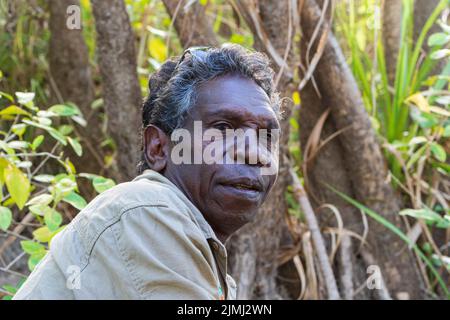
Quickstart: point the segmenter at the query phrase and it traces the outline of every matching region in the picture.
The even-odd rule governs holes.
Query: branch
[[[292,178],[294,193],[304,213],[306,222],[312,235],[312,239],[319,262],[321,271],[324,278],[328,294],[328,298],[331,300],[336,300],[340,298],[336,282],[326,250],[324,241],[320,231],[316,217],[306,193],[293,168],[290,166],[289,171]]]

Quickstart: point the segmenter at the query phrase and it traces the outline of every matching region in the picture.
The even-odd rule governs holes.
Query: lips
[[[235,179],[231,179],[218,183],[224,186],[231,187],[241,190],[246,190],[258,192],[262,192],[263,190],[263,186],[261,182],[259,180],[247,178],[239,178]]]
[[[244,198],[250,200],[258,200],[264,190],[263,185],[260,181],[252,179],[246,178],[239,178],[237,179],[232,179],[220,182],[219,184],[223,189],[226,192],[237,198]]]

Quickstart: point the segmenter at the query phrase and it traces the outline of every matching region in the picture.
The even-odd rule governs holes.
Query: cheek
[[[193,165],[187,166],[187,173],[188,177],[193,185],[196,185],[196,192],[198,200],[202,202],[210,196],[213,186],[213,178],[214,174],[213,165],[208,165],[203,164],[199,165]]]

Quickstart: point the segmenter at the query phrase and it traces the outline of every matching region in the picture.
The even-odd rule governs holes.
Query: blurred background
[[[232,43],[263,52],[272,60],[277,87],[284,99],[279,179],[273,192],[254,222],[244,227],[228,241],[229,271],[238,282],[238,299],[446,299],[450,297],[450,220],[449,103],[450,51],[449,0],[151,0],[29,0],[0,0],[0,298],[9,299],[48,250],[52,237],[64,228],[93,197],[116,184],[134,178],[140,149],[141,102],[148,93],[148,77],[169,57],[178,56],[188,47]]]

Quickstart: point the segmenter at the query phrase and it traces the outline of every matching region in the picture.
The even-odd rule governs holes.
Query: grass
[[[345,194],[341,192],[330,186],[328,186],[329,188],[345,200],[360,210],[378,223],[384,226],[390,231],[395,234],[416,252],[416,253],[424,262],[428,267],[437,280],[440,286],[447,297],[447,299],[450,299],[450,293],[447,287],[445,282],[431,261],[420,249],[417,244],[412,242],[405,233],[404,234],[401,230],[379,214],[372,210]]]

